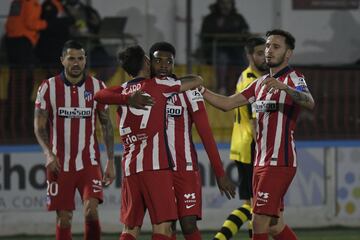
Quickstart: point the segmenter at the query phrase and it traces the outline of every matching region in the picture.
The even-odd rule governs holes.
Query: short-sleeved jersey
[[[253,106],[256,112],[257,131],[256,144],[256,158],[253,166],[286,166],[297,167],[296,156],[296,152],[294,138],[294,134],[296,123],[300,110],[300,105],[295,102],[285,91],[277,90],[270,94],[261,84],[269,75],[264,75],[246,88],[240,93],[247,98],[250,103],[254,103]],[[273,77],[287,85],[300,91],[307,91],[307,86],[303,75],[294,70],[289,67],[286,67],[273,76]]]
[[[48,111],[49,115],[50,139],[50,143],[52,151],[59,159],[64,171],[67,172],[73,172],[78,171],[89,165],[98,165],[100,157],[96,134],[96,111],[103,111],[107,106],[99,103],[94,100],[95,93],[101,89],[105,88],[104,83],[91,76],[87,76],[80,82],[74,85],[68,82],[63,73],[43,81],[38,90],[37,97],[35,104],[36,108]]]
[[[251,104],[236,108],[234,111],[234,121],[231,141],[230,152],[230,159],[248,164],[252,163],[251,156],[251,144],[253,140],[253,127],[251,121],[253,118],[253,114]],[[250,66],[244,70],[241,75],[236,86],[236,93],[240,92],[256,79],[262,75],[254,70]]]
[[[181,82],[171,78],[159,79],[155,78],[151,79],[137,78],[125,83],[122,87],[122,95],[128,95],[135,91],[140,90],[151,96],[156,104],[145,110],[136,109],[128,106],[120,106],[117,111],[118,115],[118,122],[120,134],[123,143],[124,149],[122,164],[124,175],[127,176],[140,172],[171,168],[173,164],[171,157],[168,153],[167,140],[165,136],[166,128],[166,106],[167,98],[173,93],[180,92]]]
[[[167,127],[168,146],[174,163],[173,171],[194,171],[198,170],[198,160],[196,151],[192,137],[192,128],[194,122],[195,124],[206,150],[210,161],[215,172],[216,176],[223,176],[224,172],[222,167],[222,163],[208,121],[207,114],[204,102],[203,97],[198,90],[189,90],[183,93],[173,94],[168,100],[166,109],[168,118]]]

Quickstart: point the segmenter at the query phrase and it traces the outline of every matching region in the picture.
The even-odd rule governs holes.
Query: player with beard
[[[256,156],[254,160],[253,195],[253,240],[267,240],[270,234],[276,240],[293,240],[298,239],[293,231],[285,224],[283,215],[284,207],[284,196],[296,173],[297,161],[294,138],[296,123],[301,108],[313,109],[315,105],[313,98],[307,86],[303,75],[290,67],[289,62],[295,47],[295,39],[290,33],[283,30],[276,29],[266,32],[265,56],[271,72],[259,78],[242,91],[231,96],[223,96],[202,88],[204,98],[214,106],[225,111],[248,104],[252,102],[256,113]]]
[[[99,103],[94,100],[95,93],[106,86],[101,81],[85,74],[86,57],[85,50],[78,42],[70,40],[64,44],[61,59],[64,70],[61,74],[45,80],[39,88],[35,105],[34,129],[36,137],[44,152],[46,158],[47,180],[47,206],[49,211],[56,211],[56,240],[71,240],[71,224],[75,202],[75,193],[77,189],[82,199],[84,208],[85,228],[84,239],[100,239],[100,226],[98,214],[98,204],[103,202],[103,185],[109,185],[115,177],[114,162],[114,151],[113,128],[109,116],[107,106]],[[104,174],[102,177],[99,148],[95,131],[97,115],[101,125],[108,159],[105,166]]]
[[[238,169],[239,179],[239,198],[243,201],[243,205],[235,210],[228,216],[219,232],[215,235],[214,239],[220,240],[231,239],[245,222],[249,220],[249,236],[252,236],[251,218],[252,206],[251,207],[252,191],[253,164],[255,149],[255,135],[256,133],[254,116],[251,105],[249,103],[248,105],[236,108],[234,111],[234,122],[231,141],[230,152],[230,160],[234,161]],[[265,39],[258,37],[254,37],[247,40],[245,48],[249,65],[242,73],[237,84],[236,93],[240,92],[257,79],[268,72],[268,67],[265,60]]]
[[[182,232],[186,240],[198,240],[202,238],[197,227],[197,222],[202,216],[201,211],[202,203],[201,178],[199,170],[197,154],[192,138],[192,125],[194,124],[203,143],[216,177],[218,187],[221,193],[226,195],[229,199],[234,197],[235,193],[235,188],[225,173],[222,164],[221,159],[210,126],[202,95],[198,90],[189,90],[182,93],[175,93],[170,96],[167,103],[167,140],[172,159],[174,162],[173,172],[174,188],[177,200],[177,208]],[[152,74],[159,78],[165,79],[169,76],[173,76],[175,49],[170,43],[164,42],[156,42],[150,49],[150,54]],[[173,230],[176,229],[174,221]],[[176,237],[174,233],[173,240]]]

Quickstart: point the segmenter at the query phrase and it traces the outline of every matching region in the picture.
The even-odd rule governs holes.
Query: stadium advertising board
[[[359,148],[341,148],[336,150],[331,148],[312,147],[298,149],[298,168],[296,176],[286,196],[287,211],[285,216],[290,224],[295,227],[318,227],[341,223],[350,226],[359,226],[360,212],[360,161],[354,159],[360,155]],[[22,233],[35,234],[53,234],[54,214],[46,211],[46,193],[47,189],[45,177],[44,158],[40,151],[24,152],[0,153],[0,235],[18,234]],[[231,211],[239,206],[238,197],[230,201],[220,194],[216,185],[216,180],[211,168],[205,151],[200,146],[198,151],[203,187],[203,220],[198,224],[203,229],[217,229]],[[100,206],[100,215],[104,232],[117,232],[121,229],[119,221],[121,175],[119,174],[112,185],[104,190],[104,204]],[[220,146],[220,152],[227,173],[235,182],[238,174],[234,163],[228,161],[228,145]],[[78,209],[74,213],[73,228],[74,232],[82,232],[83,224],[80,198],[77,194],[76,203]],[[116,163],[117,173],[120,173],[120,164],[121,154],[119,151],[116,155]],[[150,230],[151,226],[148,217],[145,218],[143,230]],[[106,156],[102,152],[104,160]]]

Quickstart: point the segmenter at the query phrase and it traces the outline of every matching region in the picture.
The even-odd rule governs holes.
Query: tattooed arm
[[[107,153],[108,159],[106,163],[106,164],[104,172],[103,182],[106,186],[112,183],[115,177],[114,158],[114,132],[112,124],[109,115],[109,109],[104,110],[98,111],[98,114],[100,122],[102,129],[103,138]]]
[[[267,91],[271,92],[275,90],[275,89],[282,90],[289,94],[296,103],[310,110],[314,109],[315,103],[311,94],[307,88],[306,88],[302,91],[301,91],[294,89],[272,77],[267,77],[261,84],[266,86]]]
[[[299,91],[295,89],[288,86],[287,86],[284,91],[291,96],[294,101],[303,107],[307,108],[307,109],[311,110],[315,107],[315,103],[313,98],[311,94],[308,89],[307,89],[303,91]]]
[[[34,116],[34,132],[38,142],[42,148],[46,158],[46,162],[45,166],[51,171],[57,174],[60,170],[60,164],[56,156],[52,151],[50,147],[49,132],[47,125],[48,117],[48,111],[40,109],[35,109]]]

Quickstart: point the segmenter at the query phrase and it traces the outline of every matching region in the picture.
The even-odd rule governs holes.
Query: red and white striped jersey
[[[269,75],[265,75],[254,82],[241,92],[248,100],[252,105],[256,113],[257,128],[256,147],[256,156],[254,166],[288,166],[297,167],[296,152],[294,138],[294,132],[296,127],[296,123],[301,107],[284,91],[277,90],[271,93],[265,90],[265,86],[260,85]],[[303,75],[288,67],[286,67],[277,73],[274,77],[287,85],[300,91],[307,90],[307,86]]]
[[[204,145],[213,168],[217,177],[225,175],[217,147],[209,125],[203,97],[198,90],[189,90],[183,93],[173,94],[168,100],[166,109],[168,116],[167,131],[168,143],[171,155],[174,162],[174,171],[189,171],[198,170],[198,162],[196,150],[192,138],[192,126],[194,122]]]
[[[173,93],[180,92],[181,82],[170,78],[159,79],[155,78],[150,79],[138,78],[125,83],[122,87],[122,94],[127,95],[135,91],[140,90],[151,96],[154,100],[155,104],[146,110],[138,109],[123,105],[118,108],[118,122],[120,134],[124,147],[122,163],[122,167],[125,177],[143,171],[150,171],[162,169],[168,169],[172,167],[173,163],[168,153],[167,141],[165,136],[166,126],[166,106],[167,98]]]
[[[100,157],[96,134],[96,111],[103,111],[107,106],[99,103],[94,100],[95,93],[101,89],[105,88],[104,83],[90,76],[85,77],[82,81],[75,85],[71,84],[62,73],[56,76],[43,81],[38,90],[37,97],[35,104],[35,108],[48,111],[49,115],[50,139],[50,144],[53,152],[58,158],[65,172],[73,172],[78,171],[90,165],[99,165]]]

